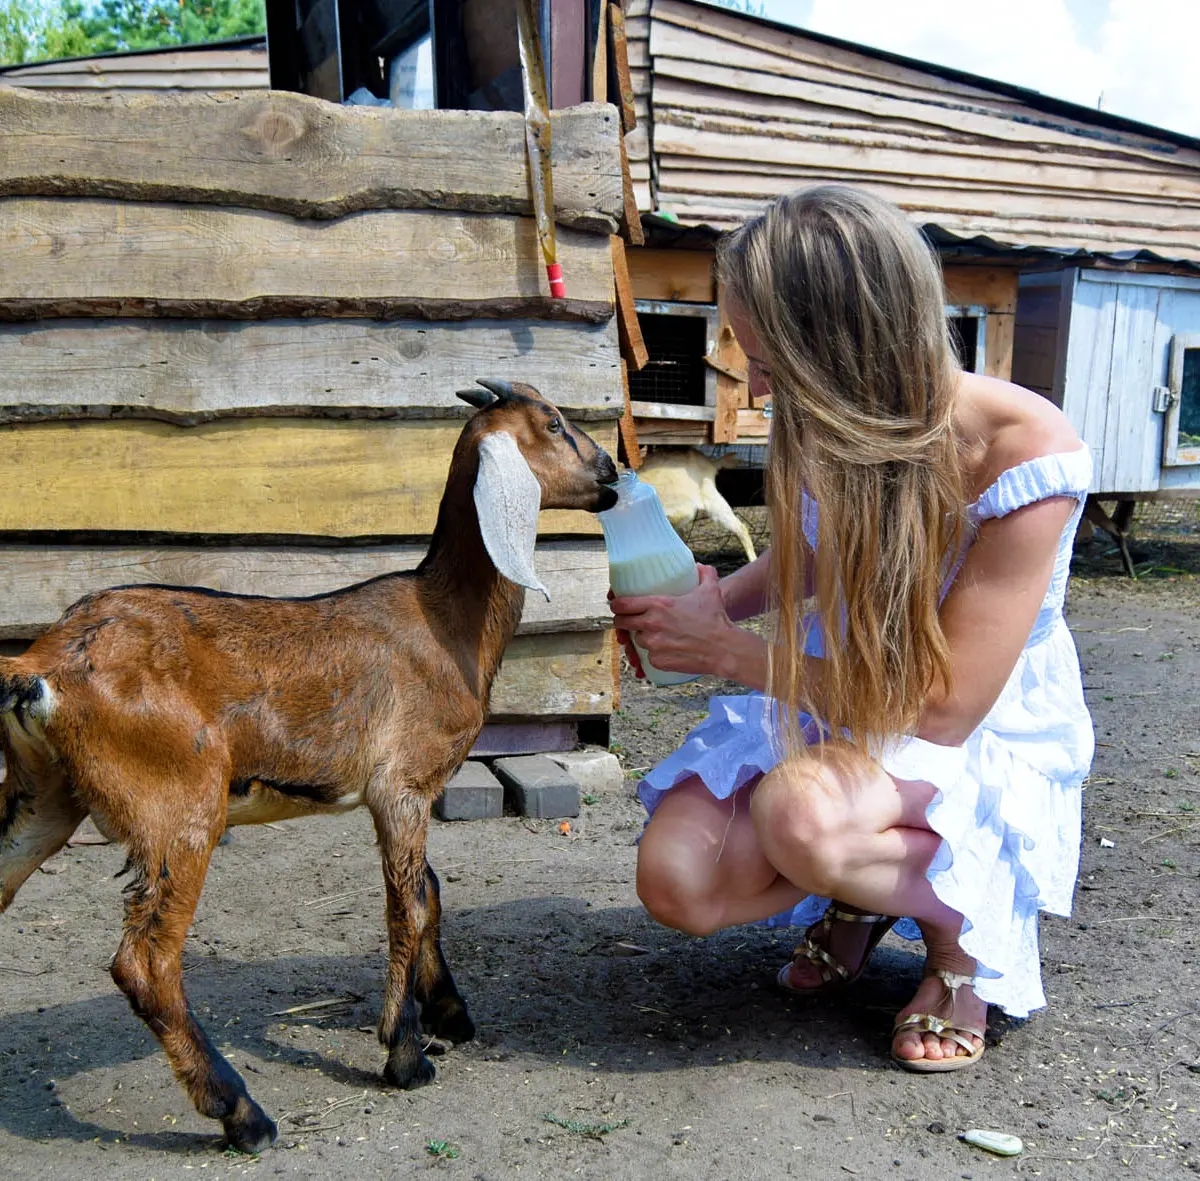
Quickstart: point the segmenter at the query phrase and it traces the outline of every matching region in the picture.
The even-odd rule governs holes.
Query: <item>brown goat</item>
[[[532,564],[538,508],[602,510],[615,503],[613,460],[530,387],[489,381],[458,396],[478,407],[456,445],[430,549],[419,567],[311,598],[267,598],[161,586],[122,587],[84,597],[20,657],[0,658],[0,716],[8,776],[0,786],[0,913],[37,866],[61,847],[88,813],[129,853],[124,932],[112,964],[113,979],[165,1049],[173,1070],[202,1114],[222,1121],[230,1146],[255,1153],[272,1143],[277,1129],[192,1016],[182,985],[181,952],[214,847],[227,825],[369,808],[383,859],[390,953],[378,1036],[388,1052],[384,1078],[398,1087],[422,1086],[435,1076],[418,1038],[418,1003],[425,1028],[457,1042],[473,1037],[474,1027],[441,952],[439,884],[424,855],[431,805],[474,744],[486,716],[490,687],[521,615],[526,587],[542,589]]]

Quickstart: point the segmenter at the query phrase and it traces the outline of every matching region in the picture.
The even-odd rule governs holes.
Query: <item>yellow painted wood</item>
[[[551,300],[533,219],[509,215],[410,210],[371,210],[324,222],[302,221],[286,215],[243,208],[13,196],[0,201],[0,316],[65,315],[214,315],[265,318],[274,315],[325,314],[462,319],[472,315],[607,319],[612,312],[613,292],[608,238],[562,228],[556,238],[569,297]]]
[[[0,428],[0,530],[150,531],[155,533],[350,536],[418,536],[431,534],[460,425],[435,421],[384,422],[250,419],[218,422],[189,428],[136,420],[31,424]],[[593,515],[579,512],[546,512],[540,523],[543,534],[594,534],[600,531]],[[615,423],[605,423],[588,433],[615,455]]]
[[[613,708],[615,632],[609,630],[601,632],[579,632],[534,636],[518,636],[510,644],[492,690],[489,718],[500,719],[535,716],[541,718],[592,716],[609,714]]]

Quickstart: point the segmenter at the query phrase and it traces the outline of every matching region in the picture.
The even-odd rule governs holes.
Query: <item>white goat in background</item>
[[[739,464],[737,456],[729,454],[713,459],[694,449],[663,449],[650,454],[637,471],[639,477],[655,487],[671,525],[683,536],[701,511],[737,537],[749,561],[755,561],[756,552],[747,528],[717,489],[715,480],[717,471]]]

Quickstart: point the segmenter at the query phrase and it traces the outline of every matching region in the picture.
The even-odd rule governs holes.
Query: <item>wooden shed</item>
[[[942,256],[948,305],[967,368],[1032,384],[1057,399],[1098,455],[1095,492],[1200,488],[1200,468],[1189,445],[1172,450],[1174,413],[1188,428],[1192,321],[1185,310],[1200,267],[1200,141],[1015,87],[688,0],[628,0],[629,61],[639,128],[628,138],[631,169],[649,245],[629,259],[634,289],[648,331],[649,363],[632,381],[636,425],[641,443],[765,443],[770,421],[748,401],[740,356],[720,318],[711,264],[713,241],[779,193],[811,183],[834,181],[860,185],[898,204],[921,225]],[[703,350],[681,390],[659,378],[683,373],[672,348],[692,351]],[[1176,401],[1154,389],[1173,386]]]
[[[624,208],[618,111],[589,103],[554,113],[552,129],[558,244],[569,297],[551,300],[531,210],[523,117],[513,112],[415,111],[342,106],[295,93],[241,89],[225,93],[80,93],[0,86],[0,548],[0,638],[27,640],[85,591],[134,582],[193,584],[254,593],[307,595],[416,563],[424,551],[465,407],[453,394],[479,376],[529,381],[614,452],[623,395],[610,240]],[[532,596],[494,689],[491,717],[477,752],[568,748],[593,723],[602,731],[613,705],[616,653],[605,602],[606,560],[596,518],[583,513],[545,513],[537,561],[552,601]]]

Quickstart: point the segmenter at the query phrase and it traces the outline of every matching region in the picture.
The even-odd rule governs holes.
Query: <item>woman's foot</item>
[[[892,1045],[892,1056],[902,1064],[917,1062],[939,1063],[958,1058],[974,1060],[982,1051],[984,1041],[978,1032],[986,1028],[987,1004],[976,996],[968,977],[950,975],[950,979],[934,974],[923,979],[912,1001],[899,1012]],[[905,1028],[904,1019],[918,1014],[924,1019]],[[945,1027],[935,1032],[927,1027],[941,1024]],[[943,1036],[953,1030],[957,1038]],[[961,981],[956,988],[951,985],[954,981]]]
[[[792,961],[778,973],[778,984],[787,992],[816,992],[855,980],[861,974],[872,951],[895,920],[862,912],[856,908],[833,902],[821,920],[809,927],[805,934],[805,942],[799,947]]]

